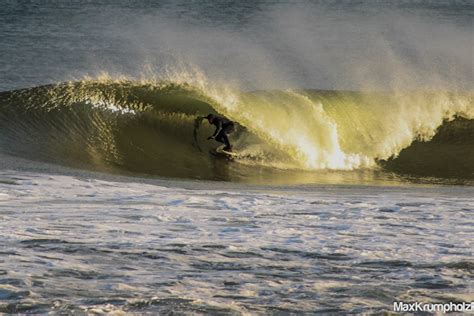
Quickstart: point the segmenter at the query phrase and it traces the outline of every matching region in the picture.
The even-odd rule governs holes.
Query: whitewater
[[[474,204],[472,187],[383,187],[324,186],[305,188],[277,188],[228,185],[223,187],[213,182],[183,183],[162,180],[141,183],[129,178],[114,178],[91,174],[46,175],[42,173],[2,171],[0,178],[0,195],[2,243],[1,288],[2,312],[67,313],[165,313],[172,312],[249,314],[274,312],[299,313],[390,312],[394,301],[447,302],[472,300],[472,253],[474,236],[472,214]]]
[[[472,25],[474,7],[469,1],[421,2],[362,1],[357,3],[326,1],[197,2],[177,1],[75,1],[70,3],[34,1],[7,1],[0,8],[0,218],[0,314],[221,314],[226,315],[392,313],[394,302],[455,303],[474,301],[474,116],[472,62]],[[239,157],[231,161],[208,154],[220,144],[206,140],[214,131],[201,117],[213,112],[235,121],[237,131],[229,136]]]

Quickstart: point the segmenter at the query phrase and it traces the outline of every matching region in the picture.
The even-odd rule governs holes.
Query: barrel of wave
[[[314,170],[328,169],[347,170],[373,166],[373,160],[366,156],[355,153],[347,153],[342,150],[339,142],[338,127],[337,122],[327,115],[321,102],[312,100],[305,94],[290,90],[283,91],[260,91],[244,94],[238,99],[233,102],[224,102],[220,103],[223,107],[222,112],[246,127],[253,133],[270,145],[276,150],[285,153],[291,160],[293,166],[301,169]]]

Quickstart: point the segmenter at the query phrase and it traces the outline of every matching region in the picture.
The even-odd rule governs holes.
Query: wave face
[[[127,172],[184,178],[239,181],[254,175],[277,170],[321,171],[336,170],[386,170],[424,176],[474,178],[474,137],[472,93],[466,92],[430,92],[390,93],[305,90],[285,90],[242,92],[213,88],[205,84],[190,84],[175,82],[148,82],[106,79],[88,80],[4,92],[0,94],[0,149],[3,153],[70,166],[109,172]],[[230,137],[241,157],[234,163],[215,158],[207,152],[218,145],[205,140],[214,130],[204,122],[197,132],[197,139],[193,138],[195,117],[217,112],[239,123],[237,132]]]

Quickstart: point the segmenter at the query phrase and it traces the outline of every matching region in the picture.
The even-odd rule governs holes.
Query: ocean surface
[[[437,303],[474,301],[474,116],[473,36],[474,6],[470,1],[152,1],[143,0],[97,1],[6,1],[0,7],[0,264],[0,313],[61,314],[115,313],[122,314],[188,313],[193,314],[391,313],[395,301]],[[206,139],[214,130],[201,118],[211,112],[233,119],[237,127],[230,138],[237,156],[231,160],[209,154],[220,144]]]

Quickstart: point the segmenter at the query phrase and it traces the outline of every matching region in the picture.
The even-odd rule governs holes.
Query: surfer
[[[234,131],[234,123],[226,118],[211,114],[205,116],[209,123],[216,126],[216,130],[212,136],[208,137],[208,140],[214,139],[219,142],[225,144],[223,150],[228,152],[232,152],[232,146],[229,141],[228,135]]]

